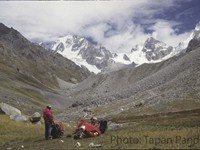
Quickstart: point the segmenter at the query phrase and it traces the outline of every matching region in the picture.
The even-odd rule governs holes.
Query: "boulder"
[[[120,124],[112,122],[113,123],[109,122],[108,129],[115,129],[120,128],[124,125],[122,124]]]
[[[12,115],[11,114],[10,119],[14,120],[18,122],[24,122],[28,121],[27,117],[26,117],[23,115]]]
[[[1,104],[0,106],[0,114],[5,114],[5,113],[1,108]]]
[[[35,112],[30,118],[30,120],[32,123],[36,123],[40,121],[41,119],[41,114],[39,112]]]
[[[127,126],[129,124],[127,123],[122,123],[118,124],[120,123],[109,122],[108,125],[108,129],[111,130],[121,128],[124,126]]]
[[[13,116],[17,115],[21,115],[21,111],[20,110],[5,103],[0,103],[0,107],[1,111],[5,113],[5,114],[10,116],[13,115]]]
[[[0,103],[0,112],[2,112],[2,113],[7,115],[11,117],[9,118],[18,122],[23,122],[27,121],[27,118],[20,113],[22,112],[18,109],[5,103]]]

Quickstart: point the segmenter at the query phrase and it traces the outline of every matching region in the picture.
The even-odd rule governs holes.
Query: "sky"
[[[129,53],[136,44],[142,45],[148,37],[153,37],[171,46],[177,46],[182,41],[186,40],[190,35],[195,26],[200,20],[200,0],[112,0],[108,1],[104,0],[89,1],[85,0],[86,1],[0,1],[0,22],[9,27],[12,27],[17,30],[28,39],[33,42],[46,42],[53,41],[61,37],[71,34],[85,37],[90,41],[95,44],[104,46],[112,52],[120,52]]]

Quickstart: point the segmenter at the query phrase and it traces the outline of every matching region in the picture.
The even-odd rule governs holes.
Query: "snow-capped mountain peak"
[[[78,36],[72,35],[67,35],[67,36],[59,38],[59,39],[54,42],[53,42],[50,44],[45,45],[45,43],[41,44],[43,47],[47,48],[59,53],[65,57],[72,60],[73,61],[78,65],[80,66],[84,66],[90,70],[92,72],[97,73],[101,72],[101,69],[105,67],[109,64],[114,62],[112,59],[113,55],[111,52],[104,47],[100,46],[95,46],[86,39]]]
[[[198,23],[197,24],[195,28],[196,31],[199,31],[200,29],[200,22]]]
[[[196,26],[194,31],[193,34],[193,38],[198,40],[199,38],[200,40],[200,21]]]
[[[87,39],[81,37],[70,35],[68,35],[60,38],[54,42],[50,44],[49,42],[46,46],[43,42],[42,46],[52,50],[59,53],[65,57],[73,61],[78,65],[80,66],[84,66],[90,70],[91,72],[98,73],[105,69],[105,67],[108,73],[109,67],[111,67],[113,72],[113,68],[118,68],[122,67],[122,64],[125,65],[133,64],[140,65],[144,63],[149,63],[158,62],[163,60],[167,58],[166,56],[173,51],[173,47],[169,46],[166,44],[153,38],[153,37],[148,38],[144,43],[144,45],[137,45],[133,47],[130,54],[122,53],[112,53],[104,47],[102,46],[95,46],[88,41]],[[118,67],[113,67],[116,66]]]
[[[199,46],[200,46],[200,22],[196,25],[195,29],[191,35],[191,39],[188,44],[186,52],[192,51],[194,49]]]
[[[152,37],[151,37],[147,39],[144,44],[143,51],[149,51],[147,50],[155,51],[159,51],[161,49],[169,47],[164,43],[155,39]]]
[[[124,65],[135,64],[138,66],[144,63],[153,63],[162,61],[179,54],[186,51],[189,42],[193,39],[193,43],[191,45],[195,45],[194,43],[198,43],[200,36],[200,22],[199,22],[190,36],[185,40],[179,43],[178,47],[173,47],[166,44],[152,37],[147,38],[143,45],[137,45],[131,49],[131,54],[123,53],[112,53],[104,47],[100,45],[94,45],[85,38],[74,35],[69,35],[62,37],[57,40],[53,42],[44,43],[40,44],[47,49],[51,49],[54,51],[59,53],[65,57],[73,61],[80,66],[84,66],[90,70],[91,72],[98,73],[106,69],[108,71],[110,67],[114,68],[118,68]]]
[[[158,60],[164,57],[169,54],[173,51],[173,47],[171,46],[169,46],[166,44],[153,38],[154,37],[151,37],[149,38],[145,41],[144,46],[142,50],[144,52],[146,52],[146,57],[148,61],[154,60]]]
[[[180,42],[178,46],[177,46],[173,52],[170,57],[174,56],[175,55],[179,54],[183,52],[186,52],[186,50],[190,41],[193,39],[198,40],[200,39],[200,21],[196,26],[195,28],[188,38],[182,42]]]

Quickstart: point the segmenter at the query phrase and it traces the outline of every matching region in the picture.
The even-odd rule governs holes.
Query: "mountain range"
[[[145,41],[143,45],[137,45],[131,49],[129,54],[127,53],[113,53],[108,50],[104,47],[95,45],[90,42],[85,38],[74,35],[68,35],[58,39],[58,40],[52,42],[40,43],[40,45],[47,49],[49,49],[59,53],[60,54],[76,63],[76,64],[80,66],[85,66],[89,70],[94,73],[105,72],[110,72],[116,70],[118,70],[131,64],[132,67],[135,67],[145,63],[153,63],[160,62],[174,56],[186,51],[189,41],[195,37],[199,37],[200,33],[200,24],[198,23],[196,27],[190,36],[185,41],[181,42],[175,47],[170,46],[152,37],[150,37]]]
[[[199,93],[200,85],[200,49],[200,38],[194,34],[195,35],[190,41],[184,52],[165,60],[161,62],[147,64],[147,63],[141,65],[135,68],[133,67],[126,67],[119,70],[111,72],[107,74],[100,73],[96,75],[92,75],[66,92],[69,101],[76,100],[77,106],[93,108],[101,112],[101,116],[119,116],[121,115],[126,118],[126,115],[135,114],[143,115],[146,114],[148,115],[153,113],[170,112],[195,109],[199,107],[200,91]],[[71,114],[67,114],[67,118],[70,118]]]
[[[109,66],[105,67],[104,70],[108,69],[108,73],[100,73],[96,74],[92,73],[85,67],[80,67],[70,60],[55,51],[45,49],[37,44],[32,43],[16,30],[0,24],[0,108],[2,133],[1,149],[60,149],[67,148],[74,149],[76,143],[73,138],[67,138],[63,135],[62,139],[47,141],[42,138],[44,127],[39,124],[19,123],[9,120],[2,110],[2,104],[5,103],[13,107],[6,107],[11,111],[17,108],[20,113],[27,117],[37,112],[42,113],[43,108],[49,103],[52,105],[55,121],[63,121],[66,128],[65,134],[73,133],[75,124],[80,121],[82,117],[89,120],[91,115],[108,120],[108,129],[104,135],[94,138],[82,139],[81,142],[82,147],[87,149],[90,142],[101,144],[103,148],[111,149],[116,148],[122,149],[133,148],[134,145],[128,142],[122,144],[112,143],[108,142],[111,136],[115,136],[123,139],[123,137],[151,137],[174,138],[178,135],[184,139],[182,143],[172,144],[160,143],[156,145],[151,142],[147,148],[152,149],[169,148],[181,148],[197,149],[200,144],[189,143],[185,145],[185,140],[190,140],[198,137],[198,133],[200,108],[200,41],[198,25],[190,40],[179,44],[179,46],[176,50],[152,38],[148,39],[143,47],[138,46],[134,49],[132,49],[132,53],[142,53],[146,61],[156,63],[147,63],[141,64],[134,62],[122,64],[113,63],[114,59],[121,56],[122,60],[131,61],[130,55],[123,55],[109,53],[105,48],[101,48],[101,53],[96,53],[95,49],[92,45],[88,50],[83,48],[81,52],[74,47],[74,51],[80,56],[85,58],[94,63],[96,59],[89,55],[91,51],[99,57],[107,59],[107,63],[115,69],[120,69],[115,71],[109,72]],[[144,144],[135,144],[136,148],[146,148],[142,146]],[[61,43],[60,50],[64,49]],[[159,48],[165,47],[164,51]],[[27,132],[31,135],[26,137]],[[188,46],[183,45],[187,42]],[[160,62],[161,59],[167,59]],[[181,49],[185,46],[185,50]],[[67,55],[71,53],[64,53]]]
[[[80,113],[86,108],[100,109],[105,112],[102,115],[108,116],[110,114],[115,115],[121,113],[123,109],[131,112],[146,113],[150,112],[152,113],[166,111],[173,111],[178,110],[193,109],[199,106],[200,92],[199,94],[200,84],[199,76],[200,74],[199,62],[200,54],[200,48],[199,23],[196,27],[190,38],[188,46],[183,45],[188,41],[182,43],[175,49],[153,38],[147,39],[143,47],[137,46],[133,49],[131,54],[142,53],[141,58],[145,58],[148,62],[156,62],[140,64],[132,61],[130,55],[125,55],[113,54],[103,47],[99,47],[100,51],[96,51],[96,47],[83,38],[75,36],[62,37],[63,43],[54,43],[53,50],[47,50],[40,46],[29,41],[13,28],[9,28],[0,23],[0,82],[0,97],[1,101],[16,107],[27,114],[33,113],[35,111],[41,111],[41,109],[46,103],[50,103],[54,106],[54,110],[66,110],[56,117],[66,118],[68,120],[77,118]],[[81,67],[76,64],[59,53],[63,53],[72,57],[73,55],[85,58],[85,62],[99,63],[99,67],[106,65],[101,69],[105,69],[110,65],[117,64],[115,59],[121,57],[129,63],[125,65],[118,62],[121,68],[120,70],[114,71],[107,73],[92,74],[86,67]],[[140,102],[143,105],[137,109],[133,106]],[[65,50],[68,44],[69,53]],[[167,60],[159,62],[162,58]],[[186,50],[178,51],[183,48]],[[76,39],[76,47],[74,44]],[[100,60],[106,60],[105,62]]]

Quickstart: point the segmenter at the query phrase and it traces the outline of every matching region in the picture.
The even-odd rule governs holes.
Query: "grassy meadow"
[[[10,119],[8,116],[4,115],[0,115],[0,134],[1,138],[0,143],[2,145],[14,143],[19,142],[23,142],[31,140],[40,136],[44,133],[43,132],[44,129],[42,125],[34,125],[30,123],[24,123],[16,122]]]
[[[163,113],[151,115],[135,116],[131,114],[125,117],[120,115],[111,119],[110,121],[121,124],[125,123],[124,126],[117,128],[109,130],[103,135],[96,138],[88,138],[79,140],[75,140],[71,137],[67,137],[67,135],[72,133],[75,128],[75,122],[64,122],[65,135],[62,138],[45,141],[44,137],[44,125],[33,125],[29,123],[18,123],[11,120],[7,117],[3,115],[0,115],[1,120],[0,125],[1,144],[0,148],[4,149],[8,148],[19,149],[22,145],[26,149],[33,149],[31,150],[40,149],[90,149],[89,144],[92,143],[96,144],[100,144],[103,146],[97,149],[164,149],[196,149],[200,148],[200,109],[193,109],[195,110],[166,113]],[[75,145],[77,141],[81,143],[81,147],[77,148]]]

